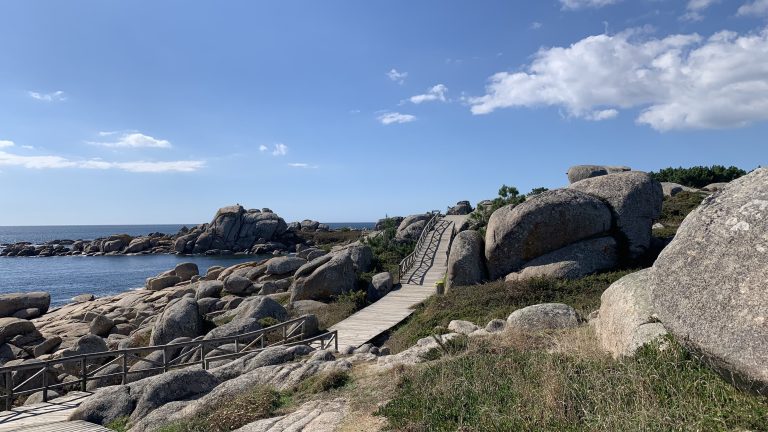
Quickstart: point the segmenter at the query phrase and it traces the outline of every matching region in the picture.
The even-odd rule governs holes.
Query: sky
[[[307,218],[328,222],[374,221],[382,217],[443,209],[461,200],[478,201],[494,197],[502,183],[526,192],[535,187],[564,187],[568,166],[580,164],[626,165],[645,172],[665,167],[720,164],[752,169],[768,161],[768,0],[513,0],[261,1],[70,1],[0,0],[0,225],[198,223],[210,221],[217,208],[236,203],[249,208],[269,207],[290,222]]]

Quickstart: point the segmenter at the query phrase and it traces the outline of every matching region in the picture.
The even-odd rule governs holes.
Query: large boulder
[[[124,251],[125,254],[132,253],[138,253],[151,248],[151,238],[147,237],[138,237],[140,238],[133,239],[128,245]]]
[[[28,292],[26,293],[18,293],[4,294],[0,295],[0,318],[13,316],[17,311],[28,309],[38,309],[41,315],[47,312],[50,306],[51,299],[49,293],[45,292]]]
[[[248,294],[248,293],[252,292],[254,288],[251,280],[245,277],[236,275],[233,274],[227,277],[224,282],[224,288],[227,292],[238,295]]]
[[[561,303],[546,303],[529,306],[515,311],[507,318],[506,329],[515,331],[532,332],[561,329],[579,326],[581,319],[575,310],[569,306]]]
[[[448,209],[446,213],[448,215],[467,215],[473,212],[473,209],[469,201],[459,201],[456,205]]]
[[[181,279],[181,281],[186,281],[190,280],[194,276],[199,275],[199,270],[197,264],[190,262],[182,263],[176,265],[174,269],[173,273]]]
[[[411,241],[416,241],[420,236],[426,224],[433,216],[432,214],[419,214],[409,216],[402,220],[396,231],[395,239],[400,242]]]
[[[224,288],[224,282],[217,280],[213,280],[209,281],[208,280],[204,281],[199,281],[196,286],[195,298],[198,300],[206,298],[216,298],[220,297],[221,293]]]
[[[156,291],[164,289],[175,285],[181,282],[181,277],[171,274],[168,275],[162,275],[160,276],[147,278],[145,286],[148,290]]]
[[[297,275],[291,287],[291,294],[290,301],[327,299],[333,296],[348,292],[354,289],[357,277],[354,263],[349,254],[344,253],[340,253],[331,256],[328,261],[314,269],[311,273],[307,274],[301,271],[297,271]],[[322,260],[326,257],[322,257],[317,260]]]
[[[185,400],[191,397],[207,393],[219,385],[221,381],[206,370],[196,369],[183,369],[144,379],[131,385],[135,388],[141,387],[140,395],[137,399],[135,408],[130,417],[133,422],[142,419],[155,409],[171,401]]]
[[[363,244],[360,242],[355,242],[346,246],[335,247],[332,251],[332,253],[343,253],[349,255],[353,262],[357,273],[364,273],[370,270],[373,258],[373,252],[370,246]]]
[[[761,168],[728,184],[722,191],[709,197],[683,221],[674,239],[662,252],[653,266],[652,275],[652,307],[665,328],[690,347],[703,354],[717,367],[727,372],[737,383],[768,394],[768,168]]]
[[[570,185],[569,189],[577,190],[594,196],[606,202],[610,207],[614,215],[617,229],[621,236],[621,243],[625,245],[630,258],[637,258],[645,253],[650,247],[653,221],[660,217],[663,198],[663,190],[661,185],[648,174],[640,171],[631,171],[582,180]]]
[[[77,339],[72,347],[59,351],[56,355],[62,358],[76,356],[82,354],[89,354],[105,352],[109,350],[106,341],[102,338],[96,335],[88,334]],[[64,370],[70,374],[77,375],[81,373],[81,360],[75,360],[63,364]],[[106,359],[95,359],[89,360],[88,365],[100,364]]]
[[[574,183],[584,179],[606,175],[608,174],[608,170],[604,166],[594,165],[578,165],[570,167],[567,173],[568,178],[570,183]]]
[[[372,301],[376,301],[380,299],[390,292],[393,288],[393,276],[388,272],[382,272],[373,276],[369,287],[368,298]]]
[[[483,282],[487,277],[487,273],[484,256],[484,240],[479,232],[471,230],[463,231],[456,235],[451,246],[447,267],[446,290],[454,286],[464,286],[477,284]]]
[[[291,274],[291,275],[303,265],[307,263],[305,259],[297,257],[286,256],[284,257],[276,257],[267,261],[266,266],[266,275],[282,275]]]
[[[119,418],[129,416],[134,409],[136,404],[135,399],[131,397],[129,386],[111,386],[98,390],[93,397],[89,397],[79,406],[74,411],[68,419],[73,421],[80,420],[98,424],[107,424]]]
[[[580,240],[607,233],[611,228],[612,220],[611,211],[600,199],[579,191],[567,189],[559,189],[541,193],[516,206],[510,205],[498,209],[491,215],[486,232],[485,245],[485,253],[490,279],[499,279],[514,271],[518,271],[526,262]]]
[[[160,345],[169,343],[173,340],[180,337],[189,337],[194,338],[200,335],[203,329],[202,321],[199,312],[197,303],[194,298],[187,297],[183,297],[171,301],[165,308],[155,322],[150,338],[150,345]]]
[[[7,318],[0,318],[0,345],[5,343],[18,336],[31,334],[36,332],[36,327],[31,321],[10,317]]]
[[[542,276],[547,277],[571,279],[577,279],[596,272],[613,268],[618,265],[618,257],[617,242],[611,237],[601,237],[594,239],[584,240],[567,246],[556,251],[546,254],[527,262],[519,272],[511,273],[504,279],[508,281],[524,280]]]
[[[625,276],[614,283],[602,294],[598,317],[595,321],[595,330],[603,348],[610,352],[614,357],[631,356],[641,347],[647,343],[666,334],[666,330],[653,316],[653,311],[650,303],[651,287],[651,269],[645,269]]]

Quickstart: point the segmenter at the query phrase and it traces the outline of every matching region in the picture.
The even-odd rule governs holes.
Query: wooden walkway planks
[[[72,412],[92,393],[84,392],[71,392],[66,395],[48,402],[19,407],[9,411],[0,412],[0,432],[96,432],[109,430],[100,426],[85,422],[66,422]]]
[[[329,330],[338,330],[339,346],[348,345],[359,346],[387,331],[405,319],[413,313],[413,307],[425,300],[435,293],[435,282],[443,278],[447,269],[447,254],[452,232],[454,226],[460,226],[465,220],[467,216],[445,216],[443,220],[444,225],[435,229],[440,235],[439,244],[435,238],[436,246],[426,251],[430,256],[425,256],[420,269],[418,263],[408,275],[404,275],[403,281],[415,271],[417,275],[411,283],[403,284],[401,288],[391,292],[378,301],[333,326]]]

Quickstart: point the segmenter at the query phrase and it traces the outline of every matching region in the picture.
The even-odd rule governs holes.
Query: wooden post
[[[128,367],[127,364],[127,353],[124,352],[122,356],[122,384],[125,385],[128,383],[127,380]]]
[[[205,343],[201,341],[201,365],[204,370],[207,369],[206,364],[206,360]]]
[[[48,379],[47,372],[48,374],[48,369],[47,365],[45,365],[43,371],[43,402],[48,402]]]
[[[163,348],[163,373],[168,372],[168,353],[167,346]]]
[[[81,391],[85,392],[87,387],[87,366],[86,361],[87,357],[83,357],[81,360]]]
[[[6,398],[6,411],[11,410],[13,402],[14,386],[12,372],[8,371],[6,374],[6,384],[8,391]]]

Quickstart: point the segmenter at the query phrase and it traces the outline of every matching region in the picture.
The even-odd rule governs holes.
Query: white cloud
[[[390,112],[382,114],[378,118],[379,122],[385,125],[404,123],[412,122],[416,120],[415,116],[408,114],[403,114],[396,112]]]
[[[662,39],[647,38],[639,31],[626,31],[614,36],[604,35],[590,36],[567,47],[557,47],[540,50],[524,71],[498,73],[491,77],[484,96],[468,99],[473,114],[486,114],[500,108],[550,106],[564,107],[569,116],[595,120],[595,111],[602,112],[600,119],[615,117],[619,109],[642,108],[636,122],[648,125],[657,130],[723,128],[740,127],[768,119],[768,28],[758,33],[739,34],[732,32],[719,32],[706,39],[696,34],[668,36]]]
[[[201,169],[205,166],[205,162],[196,160],[155,162],[148,161],[114,162],[106,161],[99,159],[73,160],[58,156],[49,155],[39,156],[26,156],[0,151],[0,166],[13,166],[31,169],[51,169],[64,168],[97,169],[103,170],[114,169],[130,172],[152,173],[175,172],[192,172]]]
[[[21,145],[20,147],[24,149],[30,150],[34,150],[35,148],[34,146],[28,145]]]
[[[586,8],[598,8],[606,6],[616,4],[622,0],[560,0],[563,9],[570,10],[574,10]]]
[[[391,81],[396,82],[401,85],[404,84],[406,77],[407,79],[408,73],[406,72],[400,72],[395,69],[391,69],[386,75]]]
[[[700,21],[704,19],[702,12],[708,8],[715,3],[719,2],[721,0],[689,0],[686,7],[687,12],[679,18],[686,21]]]
[[[28,95],[32,98],[40,101],[49,102],[57,102],[66,100],[66,96],[63,91],[57,91],[50,93],[42,93],[34,91],[28,91]]]
[[[618,116],[619,111],[615,109],[608,109],[604,110],[597,110],[592,112],[585,115],[585,119],[593,121],[601,121],[605,120],[612,119]]]
[[[446,97],[445,95],[448,90],[446,86],[442,84],[437,84],[429,89],[423,94],[413,96],[409,99],[412,103],[417,104],[430,101],[437,101],[446,102]]]
[[[282,143],[277,143],[273,145],[271,153],[274,156],[285,156],[288,152],[288,146]],[[269,147],[263,144],[259,146],[259,151],[263,153],[269,151]]]
[[[281,143],[278,143],[274,145],[274,147],[272,153],[273,156],[284,156],[288,153],[288,148],[285,144]]]
[[[286,165],[290,166],[288,167],[299,168],[312,169],[316,169],[320,167],[317,165],[313,165],[306,163],[290,163]]]
[[[747,2],[738,8],[737,15],[742,16],[747,16],[751,15],[756,16],[763,16],[768,15],[768,0],[753,0],[755,1]]]
[[[530,28],[534,30],[537,30],[542,28],[543,26],[544,25],[540,22],[535,21],[530,24]]]
[[[12,147],[16,144],[12,141],[8,140],[0,140],[0,148],[5,148]]]
[[[151,136],[136,132],[127,132],[122,134],[116,141],[106,142],[89,142],[89,144],[112,148],[170,148],[171,144],[169,141],[161,139],[157,139]],[[103,137],[116,135],[122,132],[99,132],[99,135]]]

